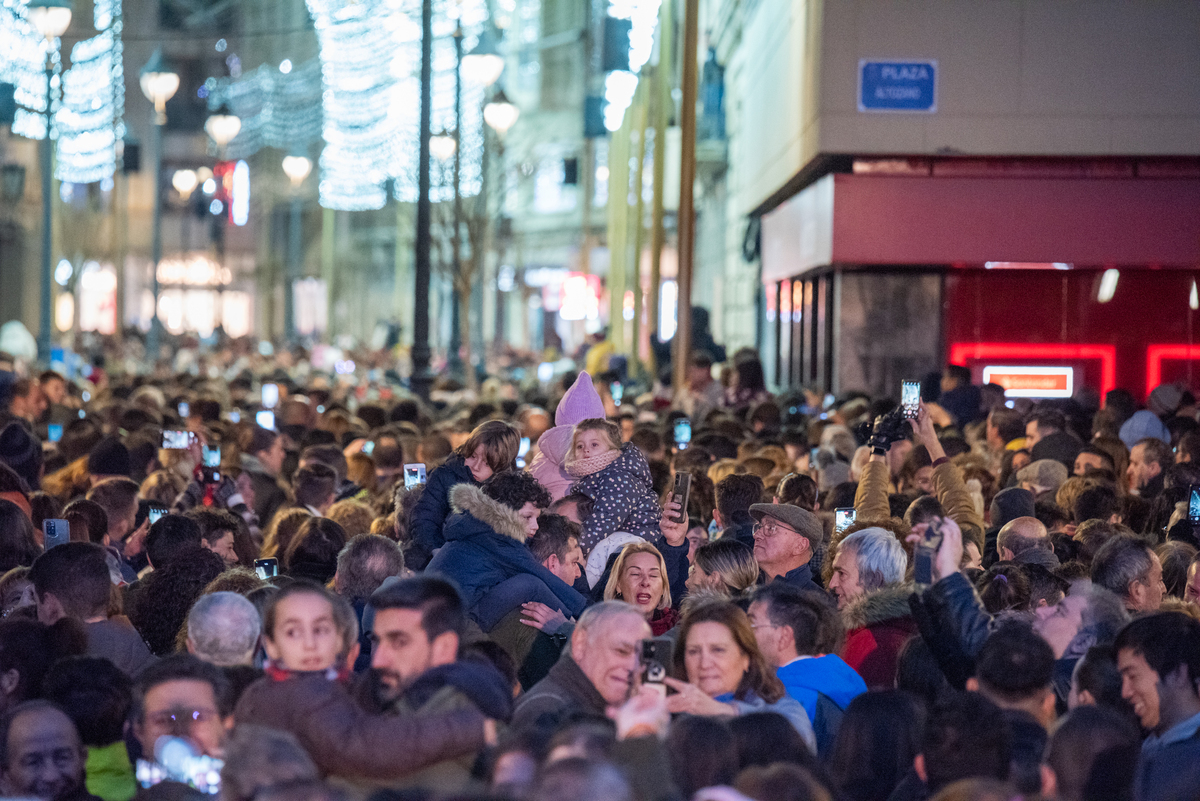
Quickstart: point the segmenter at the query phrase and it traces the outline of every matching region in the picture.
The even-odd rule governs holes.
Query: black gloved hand
[[[899,406],[887,413],[876,418],[871,435],[867,443],[874,453],[882,455],[888,451],[892,443],[905,437],[903,410]]]

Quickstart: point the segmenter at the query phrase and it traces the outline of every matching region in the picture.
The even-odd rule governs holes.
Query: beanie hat
[[[1072,434],[1066,431],[1058,431],[1041,439],[1031,450],[1031,457],[1034,462],[1044,459],[1050,459],[1061,462],[1067,467],[1069,472],[1073,469],[1075,460],[1084,445]]]
[[[1131,451],[1135,444],[1145,438],[1155,438],[1169,444],[1171,440],[1170,433],[1160,419],[1152,411],[1142,410],[1133,414],[1121,427],[1119,431],[1119,438]]]
[[[0,433],[0,460],[25,480],[32,488],[39,484],[38,475],[42,462],[41,446],[37,439],[20,422],[10,422]]]
[[[1031,463],[1017,473],[1018,481],[1030,484],[1039,488],[1043,491],[1055,492],[1070,477],[1066,468],[1061,462],[1050,459],[1043,459]]]
[[[1160,417],[1173,416],[1179,408],[1183,399],[1183,390],[1176,384],[1161,384],[1151,391],[1148,400],[1148,406],[1149,410]]]
[[[568,389],[560,401],[555,413],[555,426],[573,426],[584,420],[602,418],[606,417],[606,411],[603,402],[595,388],[591,376],[586,372],[580,372],[572,386]]]
[[[101,440],[91,451],[88,456],[87,465],[88,472],[93,475],[110,476],[129,476],[131,472],[131,462],[129,453],[127,449],[116,436],[110,436]]]
[[[994,496],[991,506],[991,525],[998,529],[1012,520],[1022,517],[1035,517],[1035,500],[1032,493],[1020,487],[1010,487],[999,492]]]

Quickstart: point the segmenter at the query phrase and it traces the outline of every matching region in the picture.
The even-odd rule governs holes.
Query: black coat
[[[407,566],[414,570],[421,570],[425,568],[437,548],[444,544],[443,527],[451,512],[450,492],[453,487],[459,484],[479,485],[462,457],[456,454],[429,475],[423,492],[412,512],[411,530],[411,545],[404,555]]]

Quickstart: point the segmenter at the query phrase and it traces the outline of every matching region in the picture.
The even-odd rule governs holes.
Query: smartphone
[[[48,434],[48,440],[53,443],[60,442],[63,434],[63,425],[52,423],[47,426]]]
[[[677,449],[682,450],[687,449],[692,437],[692,428],[690,420],[686,418],[681,418],[676,420],[674,427],[674,437]]]
[[[853,524],[856,519],[856,509],[852,507],[835,508],[835,524],[834,528],[835,534],[840,534]]]
[[[618,381],[613,381],[610,386],[610,391],[615,405],[620,406],[623,399],[623,384]]]
[[[261,402],[263,407],[267,409],[273,409],[278,405],[279,399],[279,389],[277,384],[271,383],[262,384],[261,395]]]
[[[228,413],[228,417],[229,421],[235,424],[240,423],[241,417],[240,411],[233,410]]]
[[[944,536],[941,526],[941,520],[935,517],[929,523],[916,549],[914,567],[914,581],[918,584],[927,586],[933,583],[933,563]]]
[[[530,438],[526,437],[522,437],[520,440],[518,454],[516,460],[516,466],[521,469],[526,468],[526,457],[530,448]]]
[[[201,450],[202,456],[202,465],[207,468],[219,468],[221,461],[221,450],[220,446],[215,446],[203,445]]]
[[[260,579],[265,580],[272,578],[278,575],[278,558],[264,558],[255,560],[254,564],[255,572]]]
[[[902,382],[901,391],[901,405],[903,412],[903,416],[907,419],[917,419],[920,399],[920,383],[916,381],[907,380]]]
[[[369,456],[372,454],[375,448],[375,441],[369,440],[363,444],[362,449],[362,453]]]
[[[168,450],[185,450],[189,447],[191,440],[191,433],[183,430],[164,430],[162,435],[161,448]]]
[[[187,418],[190,413],[190,405],[186,402],[180,402],[177,407],[178,415],[182,418]]]
[[[269,430],[275,430],[275,415],[273,411],[267,410],[257,411],[255,418],[255,422],[260,427]]]
[[[42,527],[44,538],[44,550],[47,551],[52,548],[66,543],[70,541],[70,533],[68,520],[62,519],[45,519],[42,523]]]
[[[642,640],[642,647],[641,661],[642,669],[642,682],[649,684],[662,684],[664,679],[668,674],[668,670],[671,660],[673,643],[671,639],[664,637]]]
[[[1188,509],[1188,521],[1194,525],[1200,524],[1200,486],[1193,486],[1190,488]]]
[[[409,489],[426,483],[426,466],[421,463],[404,465],[404,472],[405,488]]]
[[[819,447],[814,447],[810,449],[809,458],[809,470],[818,468],[818,457],[820,449]]]
[[[156,504],[148,506],[147,515],[150,525],[154,524],[161,518],[169,512],[166,506]]]
[[[691,477],[690,473],[684,472],[676,472],[672,500],[680,504],[681,508],[679,515],[673,518],[674,522],[679,523],[685,523],[688,518],[688,508],[690,497],[690,487]]]

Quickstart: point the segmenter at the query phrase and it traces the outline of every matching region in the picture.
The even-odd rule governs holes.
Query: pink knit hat
[[[579,373],[575,381],[562,398],[555,413],[556,426],[543,433],[537,444],[539,453],[528,470],[551,494],[554,500],[560,499],[575,480],[563,471],[562,465],[570,449],[574,426],[583,420],[606,417],[604,405],[594,386],[590,375],[585,371]]]
[[[560,402],[555,413],[555,426],[573,426],[584,420],[606,417],[605,407],[595,388],[591,376],[584,371],[579,373],[574,383],[566,392]]]

